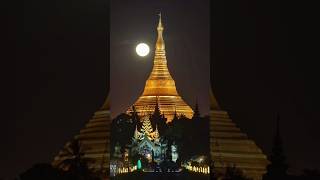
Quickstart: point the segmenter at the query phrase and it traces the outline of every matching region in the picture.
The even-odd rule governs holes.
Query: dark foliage
[[[163,142],[167,143],[168,148],[166,154],[165,160],[170,162],[171,158],[171,145],[176,144],[178,148],[177,150],[179,155],[178,162],[179,167],[182,161],[188,160],[192,157],[198,155],[209,155],[209,117],[201,117],[200,112],[197,106],[195,116],[191,119],[189,119],[183,115],[178,116],[176,113],[172,122],[166,123],[166,119],[164,115],[160,111],[158,104],[155,107],[154,112],[150,116],[152,125],[154,129],[158,126],[158,130]],[[131,115],[125,114],[121,114],[114,119],[112,124],[111,141],[111,154],[113,154],[115,144],[120,142],[121,148],[130,147],[131,142],[136,126],[140,129],[141,124],[138,116],[133,106],[133,112]],[[138,159],[144,160],[144,158],[140,156],[136,156],[131,158],[134,164]]]
[[[303,173],[300,177],[301,180],[303,179],[310,180],[319,180],[320,178],[320,171],[315,169],[306,169],[302,171],[304,172]]]
[[[205,117],[195,116],[191,120],[183,116],[179,117],[175,116],[172,122],[168,124],[168,129],[164,137],[168,140],[168,144],[172,144],[174,141],[178,146],[178,152],[180,157],[182,161],[189,159],[193,156],[198,155],[209,155],[209,118]]]
[[[111,154],[113,154],[114,149],[114,145],[115,147],[116,143],[120,143],[120,145],[123,149],[127,145],[131,143],[131,140],[133,136],[136,125],[139,127],[140,126],[138,116],[135,114],[130,115],[123,113],[119,115],[112,121],[111,134]]]
[[[71,158],[65,160],[60,163],[59,167],[62,169],[66,170],[63,176],[67,176],[69,180],[70,179],[89,179],[94,176],[93,175],[87,166],[87,162],[83,157],[84,153],[83,152],[82,146],[79,140],[75,139],[68,145],[66,149],[69,154],[69,158],[70,156]]]
[[[279,124],[280,118],[279,120],[279,115],[277,115],[277,127],[276,134],[274,138],[274,142],[272,150],[272,154],[270,157],[271,164],[269,164],[267,168],[267,172],[264,176],[264,179],[266,180],[281,179],[285,179],[287,176],[287,172],[288,166],[286,163],[286,158],[284,154],[281,136],[280,135],[280,129]]]
[[[18,180],[100,180],[100,178],[92,173],[88,173],[80,172],[75,173],[74,171],[65,171],[53,167],[49,164],[46,164],[42,163],[44,164],[37,164],[32,167],[25,172],[19,175],[20,176],[15,179]]]
[[[167,119],[161,114],[160,109],[158,105],[158,101],[157,103],[154,110],[153,114],[151,116],[151,121],[153,129],[155,129],[157,126],[160,135],[163,135],[164,134],[168,127],[166,123]]]
[[[16,179],[19,180],[17,179],[25,180],[40,180],[44,179],[49,180],[54,180],[63,179],[64,177],[64,176],[63,172],[59,170],[54,168],[49,164],[36,164],[31,168],[29,169],[25,172],[19,175],[19,178]]]
[[[283,148],[283,145],[280,133],[280,120],[279,113],[277,116],[277,120],[276,133],[274,137],[274,141],[272,151],[272,153],[270,157],[271,164],[269,164],[267,168],[267,172],[262,179],[267,180],[275,180],[279,179],[284,180],[319,180],[320,178],[320,174],[319,170],[312,169],[305,169],[301,175],[289,175],[287,172],[288,166],[286,162],[286,159]]]
[[[222,179],[225,180],[251,180],[245,176],[242,172],[243,171],[241,171],[235,167],[227,167],[225,175],[226,176]]]

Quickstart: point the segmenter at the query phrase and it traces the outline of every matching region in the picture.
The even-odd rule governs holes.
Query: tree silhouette
[[[267,172],[264,177],[265,180],[281,179],[285,179],[287,175],[287,172],[288,166],[286,163],[286,158],[284,154],[282,140],[280,134],[280,127],[279,122],[280,124],[280,118],[279,114],[277,114],[276,127],[276,134],[274,137],[274,141],[272,150],[272,154],[270,157],[271,164],[269,164],[267,168]]]
[[[111,129],[111,153],[114,153],[114,149],[113,147],[117,144],[115,143],[119,142],[122,148],[131,143],[131,138],[133,137],[135,130],[137,124],[138,128],[140,128],[141,127],[139,121],[140,121],[138,116],[135,111],[130,115],[123,113],[119,114],[117,117],[112,120]]]
[[[132,122],[135,127],[137,125],[140,129],[140,118],[138,114],[134,105],[132,107],[133,112],[132,110],[131,116]]]
[[[88,170],[87,162],[83,157],[84,155],[81,143],[78,139],[75,139],[69,143],[66,148],[66,153],[67,151],[69,159],[66,159],[59,164],[59,167],[65,170],[66,170],[68,178],[69,179],[81,180],[84,179],[93,179],[93,176],[89,169]]]
[[[305,169],[304,168],[303,173],[300,178],[301,179],[315,180],[319,180],[320,178],[320,171],[316,169]]]
[[[37,164],[34,165],[34,166],[18,176],[19,177],[15,179],[18,180],[45,180],[58,180],[67,179],[63,176],[63,172],[58,169],[56,169],[49,164],[41,163]]]
[[[157,125],[159,133],[162,136],[166,130],[167,129],[166,118],[161,113],[158,101],[158,97],[156,103],[152,116],[151,114],[151,121],[153,129],[155,129]]]
[[[250,178],[244,177],[246,176],[242,173],[243,172],[234,166],[232,167],[228,167],[226,168],[226,172],[224,176],[223,180],[250,180]]]
[[[198,104],[196,101],[194,113],[192,119],[198,119],[200,117],[200,113],[198,105]]]

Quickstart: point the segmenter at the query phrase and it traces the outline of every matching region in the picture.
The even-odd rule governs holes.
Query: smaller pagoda
[[[151,118],[147,115],[148,116],[144,116],[141,118],[142,124],[142,126],[139,131],[137,125],[134,133],[134,137],[132,139],[131,149],[131,153],[133,156],[138,155],[145,157],[149,162],[154,162],[159,163],[163,161],[165,155],[167,144],[161,142],[161,139],[159,134],[157,124],[155,129],[153,129],[150,119]]]

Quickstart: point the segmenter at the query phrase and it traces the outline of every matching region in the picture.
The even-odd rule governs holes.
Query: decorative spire
[[[163,28],[161,18],[161,12],[158,14],[159,16],[158,28],[162,28],[161,30],[163,30]]]
[[[158,35],[155,47],[155,53],[152,72],[151,73],[146,83],[146,87],[145,87],[143,95],[153,96],[170,95],[178,95],[177,91],[176,90],[175,83],[170,74],[167,66],[167,62],[165,48],[165,44],[163,36],[163,32],[164,28],[162,22],[162,18],[160,13],[159,15],[159,20],[157,28],[157,31]],[[161,80],[161,82],[158,81]]]
[[[160,118],[161,117],[161,113],[159,105],[158,95],[156,98],[156,103],[153,114],[153,118]]]
[[[138,131],[137,126],[137,124],[135,128],[134,137],[135,139],[139,139]]]
[[[154,109],[154,103],[158,97],[158,106],[161,113],[165,114],[168,122],[172,121],[174,114],[174,106],[177,106],[178,113],[185,114],[188,118],[192,118],[193,111],[183,99],[179,95],[176,88],[175,82],[170,74],[169,70],[168,70],[163,33],[164,28],[162,20],[162,16],[163,15],[159,14],[159,21],[157,25],[157,37],[155,47],[154,57],[153,62],[153,67],[151,72],[146,82],[143,93],[139,98],[134,104],[139,115],[141,116],[145,110],[143,106],[149,106],[153,108],[146,110],[152,113]],[[127,111],[127,113],[133,111],[130,107]],[[159,125],[159,132],[161,133],[162,128]]]
[[[145,116],[143,122],[141,131],[146,135],[149,136],[153,130],[151,123],[151,122],[148,116]]]
[[[142,134],[138,131],[137,124],[135,129],[134,136],[134,140],[141,140],[143,138]]]
[[[154,140],[155,140],[159,139],[160,135],[159,137],[158,126],[156,124],[156,130],[154,132]]]
[[[158,37],[156,45],[156,52],[157,50],[164,51],[165,49],[165,44],[163,39],[163,35],[162,35],[164,28],[162,24],[161,13],[159,13],[159,20],[157,29],[158,33]]]
[[[195,108],[193,116],[193,118],[197,118],[201,116],[200,115],[198,104],[198,101],[196,100]]]

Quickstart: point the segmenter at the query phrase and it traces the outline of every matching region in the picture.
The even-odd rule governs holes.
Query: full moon
[[[138,55],[143,57],[149,54],[150,49],[148,45],[144,43],[139,43],[136,47],[136,52]]]

